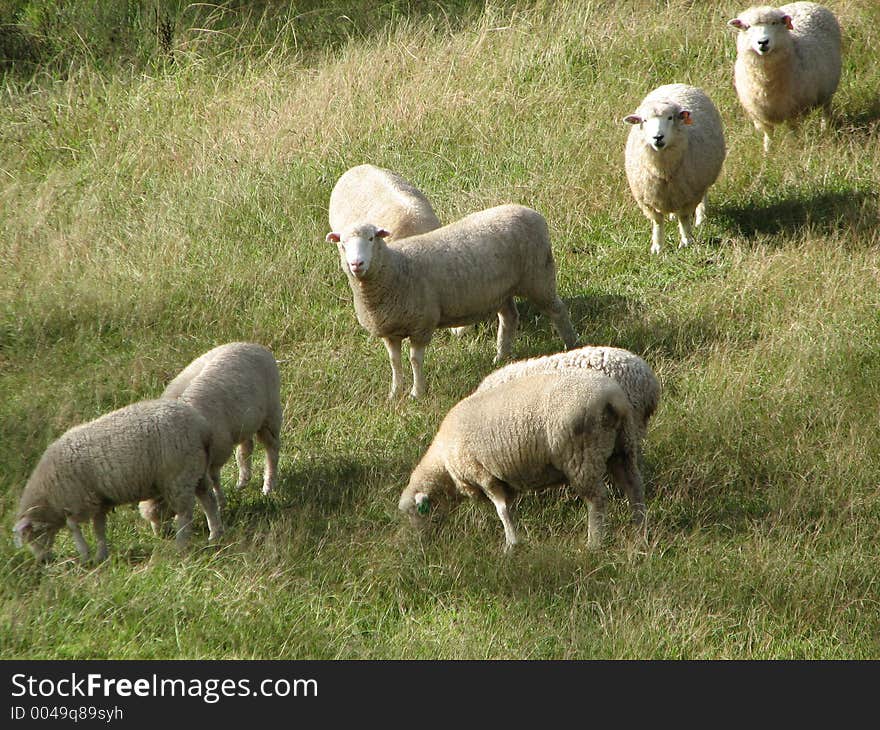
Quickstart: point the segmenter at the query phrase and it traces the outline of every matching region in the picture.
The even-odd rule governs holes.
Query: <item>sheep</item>
[[[705,218],[707,189],[718,179],[726,153],[721,118],[713,102],[701,89],[683,84],[671,84],[657,87],[645,97],[635,112],[623,119],[631,126],[625,149],[625,170],[632,194],[643,213],[652,223],[652,254],[658,254],[664,237],[664,216],[671,213],[679,220],[680,248],[693,244],[693,224],[699,226]]]
[[[555,267],[546,221],[537,211],[511,203],[479,212],[433,231],[385,244],[389,231],[369,222],[341,231],[328,233],[325,240],[337,243],[342,268],[352,290],[357,320],[367,331],[383,339],[392,365],[391,399],[402,391],[401,340],[409,337],[413,384],[410,395],[416,399],[427,391],[423,371],[424,354],[435,329],[472,324],[497,311],[499,322],[495,362],[509,356],[519,319],[514,296],[525,297],[550,318],[567,349],[576,346],[576,338],[566,307],[556,294]]]
[[[740,102],[757,130],[763,133],[763,150],[768,153],[774,126],[793,120],[814,108],[823,107],[823,130],[831,116],[831,101],[839,83],[841,72],[841,31],[837,20],[829,8],[810,2],[797,2],[776,8],[763,6],[752,7],[727,23],[737,30],[737,56],[734,66],[734,82]]]
[[[389,170],[368,164],[362,164],[346,171],[339,179],[331,192],[329,206],[329,220],[331,231],[342,231],[360,223],[369,222],[389,231],[389,241],[423,233],[439,228],[441,224],[425,194],[399,175]],[[450,328],[457,337],[469,330],[470,326]]]
[[[634,429],[631,439],[636,448],[637,460],[641,461],[641,445],[647,433],[648,423],[658,406],[661,393],[661,385],[648,363],[641,357],[625,349],[606,346],[585,346],[574,350],[510,363],[487,376],[480,383],[476,392],[484,391],[525,375],[543,372],[599,372],[615,380],[622,388],[632,408],[633,415],[632,422]]]
[[[331,192],[329,204],[329,222],[331,230],[340,231],[360,223],[371,222],[389,231],[391,238],[397,239],[428,232],[440,227],[440,222],[427,198],[421,191],[399,175],[389,170],[368,164],[364,164],[351,168],[341,175]]]
[[[540,489],[564,483],[589,502],[587,548],[595,549],[601,546],[607,492],[603,478],[613,455],[617,455],[622,468],[610,470],[616,485],[629,497],[634,523],[643,524],[645,511],[643,486],[629,438],[632,409],[623,390],[614,380],[598,372],[559,372],[530,374],[474,393],[456,404],[444,418],[428,450],[417,465],[399,499],[398,508],[421,531],[438,522],[464,497],[487,498],[494,506],[504,528],[506,552],[519,542],[507,505],[520,491]]]
[[[266,448],[266,461],[262,492],[268,495],[274,487],[277,478],[282,412],[280,397],[280,375],[274,355],[268,348],[256,343],[232,342],[213,348],[190,363],[165,388],[162,398],[179,400],[191,406],[207,420],[212,430],[212,447],[209,471],[214,491],[221,508],[226,505],[220,482],[220,471],[234,451],[239,472],[236,488],[241,489],[250,481],[252,473],[251,459],[254,446],[254,435]],[[149,500],[138,505],[142,516],[152,523],[154,531],[159,531],[164,512],[158,500]]]
[[[194,501],[197,496],[206,514],[212,542],[217,540],[223,532],[218,506],[209,485],[208,467],[211,445],[211,431],[205,419],[188,404],[162,399],[134,403],[72,428],[48,446],[26,484],[20,499],[14,531],[16,546],[27,544],[39,562],[51,561],[51,548],[58,531],[67,524],[83,562],[89,561],[89,547],[82,534],[80,523],[91,519],[97,543],[96,559],[99,563],[109,555],[105,533],[106,515],[114,506],[160,496],[176,514],[176,543],[182,550],[189,542]]]

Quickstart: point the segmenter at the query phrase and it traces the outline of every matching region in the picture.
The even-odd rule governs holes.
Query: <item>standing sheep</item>
[[[771,137],[775,125],[792,120],[816,107],[823,107],[823,128],[831,116],[831,102],[841,76],[841,34],[838,22],[831,10],[811,2],[797,2],[777,8],[765,6],[752,7],[727,23],[739,31],[737,38],[737,56],[734,68],[734,81],[739,100],[758,131],[764,133],[763,144],[765,154],[769,149]]]
[[[426,196],[417,188],[399,175],[389,170],[368,164],[362,164],[346,171],[339,179],[331,192],[329,206],[329,220],[331,231],[343,231],[362,223],[371,223],[390,232],[387,240],[391,241],[431,231],[442,226]],[[469,327],[452,328],[453,333],[460,337]]]
[[[141,401],[70,429],[47,448],[28,481],[20,499],[14,532],[17,545],[27,544],[39,562],[51,560],[51,548],[58,530],[67,524],[83,562],[89,560],[89,548],[80,529],[80,523],[91,519],[97,542],[96,561],[104,560],[108,554],[105,530],[106,515],[114,506],[160,496],[177,515],[177,547],[184,548],[189,542],[194,501],[197,496],[207,516],[211,541],[218,539],[223,531],[217,504],[209,485],[207,470],[211,445],[211,431],[204,418],[187,404],[166,400]]]
[[[269,495],[275,484],[279,454],[282,411],[280,396],[280,377],[274,354],[262,345],[244,342],[233,342],[216,347],[194,360],[170,382],[163,393],[162,398],[178,400],[191,406],[207,420],[212,432],[212,446],[209,472],[220,507],[226,504],[220,481],[220,471],[234,452],[239,470],[237,488],[243,488],[251,479],[254,435],[266,448],[266,460],[262,492]],[[158,531],[163,514],[158,500],[148,500],[138,506],[143,517],[152,523],[154,530]]]
[[[329,204],[329,221],[331,230],[341,231],[361,223],[370,222],[389,231],[391,238],[397,239],[428,232],[440,227],[440,222],[426,196],[418,189],[399,175],[389,170],[368,164],[364,164],[351,168],[341,175],[331,192]]]
[[[726,154],[721,118],[711,99],[701,89],[683,84],[671,84],[656,88],[643,99],[636,112],[625,117],[624,121],[632,126],[627,141],[625,153],[625,169],[631,191],[642,212],[652,223],[652,254],[659,253],[664,236],[664,216],[673,213],[678,220],[680,235],[680,249],[693,243],[693,224],[700,225],[705,217],[705,200],[708,189],[718,178]]]
[[[556,271],[546,221],[538,212],[520,205],[503,205],[464,217],[459,221],[427,233],[385,244],[389,231],[370,223],[327,234],[326,241],[337,243],[342,267],[352,291],[358,322],[374,336],[383,337],[392,367],[391,398],[402,390],[401,340],[409,337],[413,384],[411,397],[422,397],[426,389],[423,368],[424,353],[435,329],[472,324],[496,311],[499,319],[496,362],[509,356],[519,319],[514,296],[525,297],[549,318],[568,349],[576,345],[576,337],[566,307],[556,294]]]
[[[449,411],[425,455],[418,464],[400,498],[399,508],[415,526],[423,529],[441,518],[464,497],[489,498],[504,526],[506,551],[519,542],[508,510],[508,502],[521,491],[539,489],[566,483],[589,503],[587,547],[600,548],[607,492],[603,481],[609,459],[616,453],[628,462],[629,468],[612,472],[612,479],[634,478],[638,484],[617,484],[629,496],[644,494],[639,471],[634,462],[632,445],[628,440],[631,408],[619,384],[601,373],[571,373],[562,371],[525,376],[475,393],[459,402]],[[630,503],[635,521],[640,521],[644,513],[643,501]]]
[[[485,377],[475,392],[481,392],[521,377],[538,373],[562,373],[575,374],[579,372],[590,374],[599,372],[615,380],[622,389],[631,406],[633,418],[627,423],[633,428],[629,438],[635,453],[635,463],[640,465],[642,461],[642,443],[646,437],[648,424],[658,405],[661,392],[661,386],[654,372],[644,359],[625,349],[603,346],[587,346],[566,352],[515,362],[505,366]],[[629,461],[612,456],[609,465],[612,471],[626,468]],[[643,495],[628,495],[633,504],[643,503]],[[641,484],[641,480],[621,478],[620,483]]]

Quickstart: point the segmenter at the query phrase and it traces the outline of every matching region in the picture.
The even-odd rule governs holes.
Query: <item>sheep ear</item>
[[[391,234],[389,231],[383,228],[380,228],[380,229],[376,231],[375,236],[383,239],[390,236]]]
[[[624,122],[633,125],[640,124],[644,121],[641,117],[635,114],[631,114],[626,116],[623,120]]]
[[[784,15],[782,19],[783,22],[789,30],[793,30],[793,28],[792,19],[790,15]]]
[[[739,18],[735,18],[729,21],[728,20],[728,25],[739,30],[746,30],[750,27]]]
[[[22,547],[24,536],[28,534],[32,528],[32,523],[30,517],[25,516],[18,520],[13,529],[14,534],[13,538],[16,548]]]
[[[683,110],[679,112],[678,118],[686,125],[692,125],[691,111],[687,110]]]
[[[419,515],[425,516],[429,513],[431,508],[430,501],[427,495],[421,492],[417,492],[414,497],[414,500],[416,505],[416,509]]]
[[[335,232],[331,232],[326,235],[325,240],[326,242],[339,243],[341,239],[340,235]]]

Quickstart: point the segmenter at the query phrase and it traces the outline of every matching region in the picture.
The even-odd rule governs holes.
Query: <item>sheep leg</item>
[[[690,246],[693,242],[693,213],[686,213],[681,212],[677,213],[680,238],[679,248],[684,248]]]
[[[505,543],[504,552],[510,552],[519,541],[509,511],[507,490],[503,482],[502,482],[490,476],[480,484],[482,490],[493,504],[504,528],[505,538]]]
[[[208,474],[211,480],[213,490],[218,504],[221,509],[225,507],[226,503],[226,499],[221,486],[221,474],[222,464],[218,464],[209,466]]]
[[[614,453],[608,461],[608,467],[614,484],[627,498],[629,502],[632,516],[632,524],[640,528],[644,535],[646,522],[646,509],[644,497],[644,487],[639,470],[631,454]]]
[[[264,425],[257,434],[257,437],[263,445],[266,451],[266,458],[262,491],[264,495],[267,495],[274,489],[277,477],[277,471],[280,447],[280,439],[277,434],[280,429],[273,430],[270,426]]]
[[[248,438],[237,445],[235,453],[236,463],[239,469],[239,477],[235,488],[240,489],[246,486],[252,477],[252,455],[254,447],[254,443],[252,438]]]
[[[664,237],[665,229],[665,222],[662,213],[656,212],[651,216],[652,224],[652,243],[650,251],[651,254],[659,254]]]
[[[88,545],[83,535],[78,522],[74,521],[72,517],[68,517],[66,521],[68,527],[72,535],[76,547],[84,564],[88,562],[90,553]]]
[[[413,385],[410,393],[410,397],[415,399],[423,396],[426,391],[426,384],[423,367],[424,362],[425,352],[428,342],[415,341],[410,337],[410,353],[409,357],[413,378]]]
[[[771,137],[773,130],[772,125],[765,125],[755,119],[754,124],[757,131],[763,134],[763,149],[764,153],[769,152],[771,141]]]
[[[93,516],[92,521],[94,531],[96,539],[96,549],[95,562],[102,562],[107,559],[109,552],[106,537],[106,512],[101,511]]]
[[[181,490],[171,490],[179,495],[173,507],[175,514],[175,540],[177,548],[182,551],[187,548],[191,536],[192,526],[194,499],[193,491],[189,491],[182,494],[183,488],[178,488]],[[202,491],[207,494],[208,489],[207,485],[200,484],[195,491]],[[211,508],[209,506],[206,512],[207,515]]]
[[[606,501],[605,495],[597,491],[588,500],[588,525],[587,548],[591,550],[600,549],[602,541]]]
[[[572,325],[567,307],[558,296],[548,307],[542,308],[542,312],[551,319],[553,326],[557,333],[564,342],[566,349],[571,349],[577,346],[577,336]]]
[[[401,354],[401,345],[402,339],[397,337],[384,337],[383,341],[389,356],[392,372],[392,383],[388,398],[393,399],[399,395],[403,386]]]
[[[214,542],[220,538],[224,532],[220,516],[218,503],[214,491],[201,483],[196,490],[196,495],[205,513],[209,528],[209,541]]]
[[[513,297],[509,297],[503,304],[498,313],[499,324],[497,336],[496,355],[493,361],[496,364],[508,358],[511,352],[512,343],[517,331],[519,320],[519,314]]]
[[[706,212],[707,196],[704,197],[696,208],[695,215],[694,225],[698,227],[702,225],[706,218]]]

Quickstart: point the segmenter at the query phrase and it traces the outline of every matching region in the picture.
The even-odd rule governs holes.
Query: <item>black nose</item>
[[[758,41],[759,47],[760,45],[762,49],[766,49],[766,48],[769,43],[769,39],[762,39]]]
[[[661,133],[654,135],[654,140],[659,143],[663,140],[664,136],[662,133]]]

